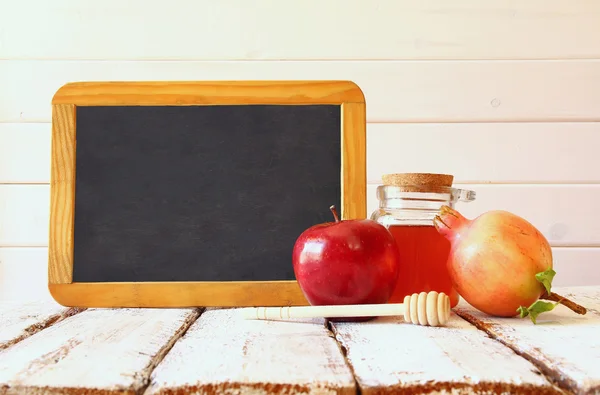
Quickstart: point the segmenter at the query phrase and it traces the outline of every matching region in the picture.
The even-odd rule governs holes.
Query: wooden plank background
[[[594,394],[600,392],[600,370],[598,362],[600,358],[600,349],[597,335],[600,331],[600,287],[554,287],[552,291],[586,307],[589,313],[583,315],[578,315],[562,305],[556,306],[552,311],[541,314],[537,319],[537,325],[532,325],[529,319],[518,319],[490,317],[461,302],[455,310],[457,314],[472,323],[495,339],[531,361],[552,380],[576,394]]]
[[[523,216],[539,228],[554,246],[577,247],[596,247],[600,245],[600,222],[589,212],[600,199],[600,189],[593,185],[517,185],[461,184],[460,187],[475,190],[478,194],[478,199],[470,203],[459,203],[457,208],[469,218],[491,209],[506,209]],[[0,246],[36,247],[47,246],[49,209],[49,195],[50,187],[46,185],[21,185],[0,185],[0,217],[4,222],[0,232]],[[375,184],[368,184],[367,189],[368,197],[367,201],[368,213],[372,213],[377,207]]]
[[[323,319],[244,320],[236,309],[68,309],[53,303],[0,302],[0,393],[84,394],[93,393],[145,394],[204,393],[326,393],[355,394],[459,392],[485,393],[592,394],[600,389],[600,371],[597,364],[600,354],[595,337],[600,327],[600,286],[586,287],[553,287],[553,291],[586,306],[587,315],[578,315],[561,305],[539,316],[536,326],[527,318],[494,318],[477,311],[463,302],[452,312],[448,323],[440,328],[409,324],[400,317],[378,317],[366,322],[328,322]]]
[[[337,343],[321,319],[309,320],[294,320],[287,322],[243,320],[233,309],[215,309],[204,312],[152,373],[147,394],[204,393],[318,393],[356,394],[354,377]],[[190,361],[202,357],[202,363],[182,363],[182,361]]]
[[[368,323],[345,323],[331,324],[336,337],[346,352],[346,357],[354,372],[362,394],[397,393],[455,393],[525,393],[548,394],[558,393],[551,382],[546,379],[533,364],[515,354],[511,349],[490,338],[483,332],[453,313],[445,327],[426,327],[407,324],[399,317],[380,317]]]
[[[8,386],[16,393],[26,392],[30,388],[35,388],[46,394],[61,393],[68,389],[70,393],[87,393],[83,389],[92,389],[99,393],[138,393],[146,386],[151,372],[172,347],[174,342],[185,332],[201,312],[195,309],[91,309],[67,318],[23,340],[0,353],[0,388]]]
[[[324,4],[311,0],[292,6],[261,0],[250,5],[242,0],[223,2],[182,0],[177,7],[164,8],[159,0],[123,2],[112,0],[99,3],[33,0],[7,3],[0,17],[0,300],[40,300],[49,297],[46,284],[50,157],[50,101],[55,91],[66,82],[88,80],[281,79],[351,79],[362,87],[367,101],[368,213],[377,206],[374,190],[383,172],[428,171],[455,173],[457,184],[478,191],[476,202],[457,206],[470,218],[490,209],[502,208],[517,212],[540,228],[553,245],[558,272],[556,285],[600,284],[600,226],[592,214],[600,197],[599,157],[594,153],[600,142],[600,3],[587,0],[535,0],[526,2],[459,0],[450,4],[444,1],[380,0],[373,2],[333,0]]]
[[[456,0],[449,4],[445,1],[377,0],[368,4],[360,0],[303,1],[301,6],[263,0],[255,1],[250,5],[241,0],[224,2],[214,9],[212,0],[180,0],[177,7],[165,8],[160,0],[106,1],[74,7],[70,0],[43,1],[11,3],[12,13],[3,13],[0,19],[4,42],[2,56],[19,59],[116,59],[139,60],[166,59],[223,59],[232,60],[255,59],[328,59],[511,59],[598,58],[600,54],[597,38],[600,6],[596,1],[576,0],[532,0],[525,2],[500,1]],[[27,14],[27,19],[14,18],[20,14]]]
[[[0,109],[0,119],[4,122],[50,122],[50,100],[59,87],[69,81],[94,80],[160,80],[301,79],[350,79],[360,86],[367,99],[367,122],[467,122],[600,121],[597,105],[600,99],[600,59],[585,60],[477,61],[434,61],[414,60],[410,61],[370,60],[327,61],[320,60],[302,61],[190,61],[172,60],[154,61],[12,60],[0,61],[0,88],[7,99]],[[364,7],[357,7],[354,12],[359,12]],[[108,13],[106,23],[112,22]]]
[[[24,301],[0,302],[0,315],[2,318],[0,322],[0,351],[4,350],[57,323],[66,318],[76,314],[82,309],[63,307],[51,301]]]
[[[455,182],[462,184],[536,184],[554,183],[567,184],[595,184],[600,182],[600,173],[590,163],[594,161],[600,141],[600,122],[486,123],[368,123],[367,128],[367,179],[370,184],[380,183],[382,174],[396,171],[400,166],[404,171],[447,172],[455,175]],[[6,184],[48,184],[50,179],[50,166],[51,123],[22,122],[18,123],[0,123],[0,182]],[[534,146],[542,144],[545,150],[535,150]],[[403,136],[411,136],[406,142],[402,143]],[[389,144],[397,140],[402,144]]]

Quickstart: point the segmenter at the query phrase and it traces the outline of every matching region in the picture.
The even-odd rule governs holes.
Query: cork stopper
[[[430,187],[452,187],[453,175],[429,173],[396,173],[392,174],[386,174],[381,177],[384,185],[403,187],[411,186]]]

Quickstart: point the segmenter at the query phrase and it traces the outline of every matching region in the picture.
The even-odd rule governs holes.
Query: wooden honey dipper
[[[450,298],[444,293],[432,292],[423,292],[405,296],[403,303],[344,305],[289,306],[283,307],[252,307],[238,309],[244,319],[270,320],[277,319],[336,317],[359,317],[392,316],[403,315],[405,321],[418,325],[429,326],[438,326],[447,324],[450,314]]]

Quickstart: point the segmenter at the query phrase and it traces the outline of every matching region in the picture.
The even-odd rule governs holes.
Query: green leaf
[[[528,307],[521,306],[516,310],[520,313],[520,317],[523,318],[529,316],[533,323],[537,324],[536,320],[538,316],[542,313],[550,311],[554,309],[560,302],[555,303],[542,301],[543,300],[538,300]]]
[[[549,269],[545,271],[538,273],[535,276],[537,281],[543,284],[549,296],[551,293],[551,284],[556,273],[553,269]]]
[[[529,314],[528,308],[523,306],[521,306],[517,309],[517,313],[518,311],[520,315],[520,318],[524,318],[528,316]]]

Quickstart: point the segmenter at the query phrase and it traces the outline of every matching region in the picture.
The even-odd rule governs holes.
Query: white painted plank
[[[472,219],[489,210],[507,210],[523,217],[539,229],[553,246],[600,246],[600,223],[594,215],[589,214],[595,210],[600,198],[600,185],[504,185],[470,184],[456,184],[455,187],[474,190],[477,194],[476,200],[469,203],[459,202],[455,207],[468,218]],[[367,211],[369,215],[378,208],[376,193],[377,184],[368,184],[367,189]]]
[[[0,183],[48,183],[50,178],[51,142],[51,124],[36,124],[18,123],[14,124],[0,123]]]
[[[0,303],[8,301],[22,303],[34,303],[46,302],[55,303],[48,289],[48,251],[47,247],[37,247],[35,248],[0,248]]]
[[[79,309],[64,307],[52,301],[0,301],[0,351],[5,349],[19,342],[59,321],[78,313]]]
[[[565,121],[600,120],[600,60],[579,61],[506,61],[498,62],[476,61],[407,61],[279,62],[248,61],[244,62],[181,62],[45,61],[0,61],[0,91],[6,99],[0,107],[0,122],[49,122],[51,118],[51,99],[58,88],[67,82],[91,80],[162,80],[329,79],[342,79],[355,81],[364,92],[367,104],[367,121],[372,122],[406,122],[515,121]]]
[[[591,286],[593,285],[600,286],[600,248],[573,248],[553,247],[552,250],[554,262],[554,269],[557,273],[554,279],[553,284],[558,287],[575,286]]]
[[[472,325],[453,314],[446,327],[425,327],[405,323],[401,317],[382,317],[366,323],[332,323],[336,337],[346,351],[347,360],[351,364],[362,394],[385,393],[439,393],[443,390],[454,393],[459,390],[470,393],[559,393],[531,363],[513,353],[510,349],[491,339]]]
[[[0,247],[11,246],[48,246],[48,235],[50,206],[49,185],[0,185]]]
[[[575,292],[587,296],[584,306],[596,310],[583,315],[576,314],[562,305],[557,306],[551,311],[538,316],[536,326],[527,318],[494,318],[481,313],[463,302],[456,308],[456,312],[481,328],[493,337],[506,344],[532,361],[543,371],[554,378],[563,387],[579,394],[591,394],[600,392],[600,343],[597,338],[600,331],[600,286],[583,288]],[[552,288],[553,292],[563,295],[561,288]]]
[[[553,291],[559,292],[563,296],[575,302],[584,306],[589,310],[600,314],[600,284],[579,286],[560,286],[556,284]]]
[[[44,388],[45,394],[58,393],[106,393],[118,391],[136,393],[145,387],[151,370],[170,348],[175,341],[197,317],[198,312],[189,309],[94,309],[85,311],[62,321],[12,346],[0,354],[0,386],[7,386],[16,393],[33,392]]]
[[[508,123],[408,124],[399,123],[391,124],[368,123],[367,128],[367,176],[371,183],[379,182],[381,175],[390,172],[441,172],[455,174],[455,182],[466,183],[600,183],[600,175],[591,164],[597,159],[596,147],[600,146],[600,122],[566,123]],[[51,123],[0,123],[0,183],[48,183],[50,175]]]
[[[370,183],[380,183],[382,174],[397,172],[424,172],[453,174],[457,183],[600,183],[600,174],[592,163],[597,163],[600,144],[600,122],[586,123],[568,123],[474,123],[442,124],[369,124],[367,128],[367,176]]]
[[[152,373],[147,395],[182,393],[249,393],[263,394],[272,393],[355,394],[354,378],[337,344],[325,326],[323,320],[299,320],[288,322],[245,320],[235,313],[235,309],[217,309],[204,312]]]
[[[477,199],[470,203],[460,203],[456,206],[465,216],[472,218],[486,211],[494,209],[505,209],[523,217],[534,224],[548,239],[553,246],[572,246],[589,247],[600,246],[600,222],[590,213],[594,211],[600,198],[600,185],[505,185],[463,184],[459,186],[477,191]],[[49,185],[0,185],[0,246],[48,246],[49,200]],[[367,188],[367,211],[369,215],[378,207],[375,192],[376,184],[369,184]]]
[[[186,0],[177,2],[177,7],[166,7],[159,0],[84,2],[35,0],[7,2],[8,12],[0,13],[1,39],[0,53],[4,58],[121,59],[307,59],[524,58],[597,57],[600,53],[598,41],[600,6],[597,2],[582,0],[536,0],[524,2],[457,0],[449,4],[442,0],[423,2],[404,0],[379,0],[374,4],[358,0],[306,1],[294,4],[261,0],[250,3],[240,0],[223,2]]]

